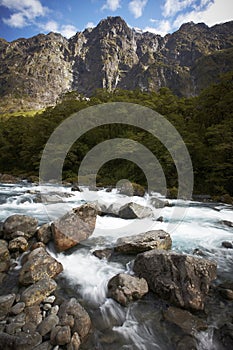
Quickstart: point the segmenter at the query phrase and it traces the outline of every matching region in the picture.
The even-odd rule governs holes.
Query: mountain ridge
[[[112,91],[117,88],[129,90],[138,88],[144,91],[157,91],[162,87],[167,87],[179,96],[194,96],[211,83],[216,82],[220,74],[233,70],[233,21],[215,25],[210,27],[203,23],[196,24],[192,22],[183,24],[176,32],[162,36],[148,32],[141,33],[134,29],[129,28],[124,20],[120,17],[108,17],[99,22],[98,26],[76,33],[72,38],[67,39],[58,33],[40,34],[27,39],[21,38],[8,43],[5,39],[0,39],[0,96],[2,101],[0,105],[0,113],[9,110],[13,111],[19,109],[39,109],[50,105],[54,105],[61,95],[67,92],[75,90],[89,97],[98,88],[102,88]]]

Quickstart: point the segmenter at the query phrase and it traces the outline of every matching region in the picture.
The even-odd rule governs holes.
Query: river
[[[66,211],[88,201],[96,201],[107,204],[122,204],[131,201],[153,208],[154,217],[140,220],[124,220],[116,217],[98,216],[95,230],[92,236],[69,253],[56,253],[51,245],[47,247],[51,254],[63,264],[64,270],[59,281],[68,295],[78,297],[90,314],[94,325],[94,330],[87,343],[82,345],[81,349],[86,350],[94,349],[113,350],[117,349],[150,350],[157,349],[168,350],[173,349],[173,340],[172,329],[168,329],[162,321],[161,315],[162,301],[157,299],[150,293],[140,301],[131,304],[126,308],[119,305],[113,300],[106,297],[107,283],[111,277],[120,272],[132,273],[130,259],[123,258],[109,261],[105,260],[100,260],[92,254],[94,250],[113,246],[118,238],[155,229],[162,229],[170,233],[173,243],[172,249],[176,251],[191,254],[197,249],[199,254],[216,261],[218,266],[218,277],[216,283],[226,280],[233,280],[233,249],[222,248],[222,241],[233,241],[233,229],[224,224],[222,220],[233,221],[233,207],[222,203],[203,203],[195,201],[169,200],[170,205],[160,209],[154,209],[151,200],[156,197],[163,200],[165,198],[156,193],[142,197],[129,197],[119,194],[114,188],[110,193],[103,188],[97,192],[83,188],[83,192],[72,192],[70,186],[57,186],[53,185],[39,186],[23,182],[17,185],[0,184],[0,221],[4,221],[9,216],[13,214],[26,214],[37,218],[40,224],[51,221],[60,216]],[[198,336],[200,350],[217,349],[211,338],[214,324],[205,332],[201,332]],[[155,220],[162,216],[163,222]],[[41,192],[44,196],[41,203],[40,196]],[[48,193],[52,194],[47,198]]]

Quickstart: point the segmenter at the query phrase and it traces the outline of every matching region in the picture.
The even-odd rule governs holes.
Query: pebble
[[[52,308],[51,304],[47,303],[43,305],[43,309],[44,311],[48,311]]]
[[[54,295],[52,295],[48,297],[43,300],[43,304],[44,303],[48,304],[47,303],[53,304],[56,298]]]

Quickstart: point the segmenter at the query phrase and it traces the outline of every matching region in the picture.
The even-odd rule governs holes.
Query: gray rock
[[[25,303],[27,307],[28,306],[31,306],[38,303],[43,302],[44,298],[51,294],[56,288],[57,286],[56,282],[52,279],[48,278],[44,278],[39,281],[34,284],[35,285],[30,286],[22,293],[21,297],[21,301]]]
[[[119,217],[123,219],[137,219],[135,218],[141,219],[154,216],[153,215],[153,212],[151,208],[142,206],[136,203],[130,202],[121,207],[119,211]]]
[[[41,226],[37,231],[37,233],[36,231],[38,241],[43,242],[41,243],[47,244],[51,239],[52,241],[52,232],[50,224],[45,224]]]
[[[72,316],[73,318],[73,324],[71,327],[72,333],[77,332],[81,340],[83,340],[88,334],[91,328],[91,321],[89,316],[85,309],[81,306],[75,298],[72,298],[68,301],[66,301],[61,304],[58,314],[60,321],[60,325],[70,325],[66,323],[69,319],[71,322],[71,318],[66,317],[68,316]]]
[[[23,313],[23,311],[25,307],[25,303],[21,302],[19,302],[12,307],[10,312],[12,313],[10,314],[16,315],[20,314],[22,311]]]
[[[98,211],[96,206],[89,204],[85,204],[77,208],[66,214],[61,218],[53,223],[52,226],[53,237],[56,249],[59,252],[69,249],[76,245],[80,242],[88,238],[93,232],[95,227],[96,219]]]
[[[51,350],[53,347],[49,341],[46,341],[42,343],[34,348],[34,350]]]
[[[50,314],[56,314],[54,315],[58,314],[59,308],[59,307],[60,306],[57,305],[53,306],[50,310]]]
[[[57,276],[63,269],[62,264],[57,261],[57,260],[50,256],[44,248],[37,248],[30,253],[27,259],[27,261],[23,266],[20,272],[19,277],[19,282],[24,285],[28,285],[36,282],[44,278],[53,278]]]
[[[93,255],[99,258],[100,259],[109,259],[111,256],[113,252],[113,249],[111,248],[105,248],[107,249],[103,249],[95,250],[93,253]]]
[[[24,237],[20,236],[21,237],[17,237],[11,240],[9,243],[8,249],[12,252],[16,252],[17,251],[21,252],[21,253],[26,251],[28,248],[28,243],[26,239]]]
[[[144,278],[140,278],[126,274],[119,274],[110,279],[108,283],[108,297],[112,298],[122,305],[126,306],[132,301],[137,300],[141,298],[147,293],[148,293],[148,285],[145,279]]]
[[[162,208],[166,207],[164,206],[169,206],[169,202],[166,200],[162,200],[158,198],[154,197],[151,197],[150,200],[150,204],[157,209]]]
[[[10,254],[8,249],[8,245],[6,241],[2,240],[0,240],[0,272],[4,272],[8,271],[8,270],[10,266]]]
[[[195,335],[196,332],[203,331],[207,329],[208,327],[207,323],[203,320],[193,315],[189,312],[175,307],[170,307],[165,311],[163,313],[164,317],[166,321],[168,321],[173,324],[177,325],[183,332],[189,335]]]
[[[10,311],[13,304],[15,300],[15,294],[10,294],[6,295],[0,296],[0,320],[6,316]]]
[[[221,220],[220,223],[224,225],[229,227],[233,227],[233,222],[226,220]]]
[[[59,323],[59,319],[58,316],[53,314],[48,316],[38,325],[37,330],[41,335],[41,336],[45,336],[47,334]]]
[[[69,326],[58,326],[52,329],[50,339],[52,345],[65,345],[70,343],[71,339],[71,331]]]
[[[21,231],[25,233],[26,238],[30,238],[35,234],[38,223],[38,220],[32,217],[24,215],[23,215],[16,214],[9,217],[5,220],[3,229],[4,231],[5,237],[10,240],[12,238],[12,234],[16,232],[17,231]]]
[[[116,243],[115,251],[126,254],[136,254],[150,250],[155,249],[162,249],[169,250],[172,246],[172,242],[171,238],[169,234],[162,230],[154,230],[139,234],[133,236],[129,236],[118,239]]]
[[[10,335],[4,332],[0,332],[0,348],[6,350],[32,350],[42,342],[42,337],[37,333],[29,334],[22,332],[20,332],[14,335]]]
[[[42,319],[42,315],[41,310],[39,305],[32,305],[34,306],[30,306],[26,307],[24,311],[26,316],[26,323],[32,323],[37,326],[37,325],[41,323]]]
[[[156,293],[160,297],[176,305],[184,308],[200,310],[204,309],[204,300],[209,290],[210,282],[216,278],[216,263],[208,260],[192,256],[159,250],[153,250],[140,254],[136,257],[133,268],[136,274],[140,277],[144,277],[147,281],[150,289]]]
[[[176,350],[198,350],[199,348],[195,339],[191,336],[184,336],[178,343],[176,346]]]
[[[11,322],[11,323],[7,325],[5,329],[6,333],[10,334],[14,334],[20,331],[21,331],[22,328],[25,324],[25,322]]]

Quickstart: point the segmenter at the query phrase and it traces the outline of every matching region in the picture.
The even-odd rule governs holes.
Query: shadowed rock
[[[216,263],[208,260],[173,252],[167,252],[160,250],[153,250],[137,255],[134,264],[134,270],[137,275],[146,279],[151,290],[155,292],[160,297],[180,307],[191,309],[202,310],[204,307],[204,301],[209,289],[210,282],[216,278]]]

